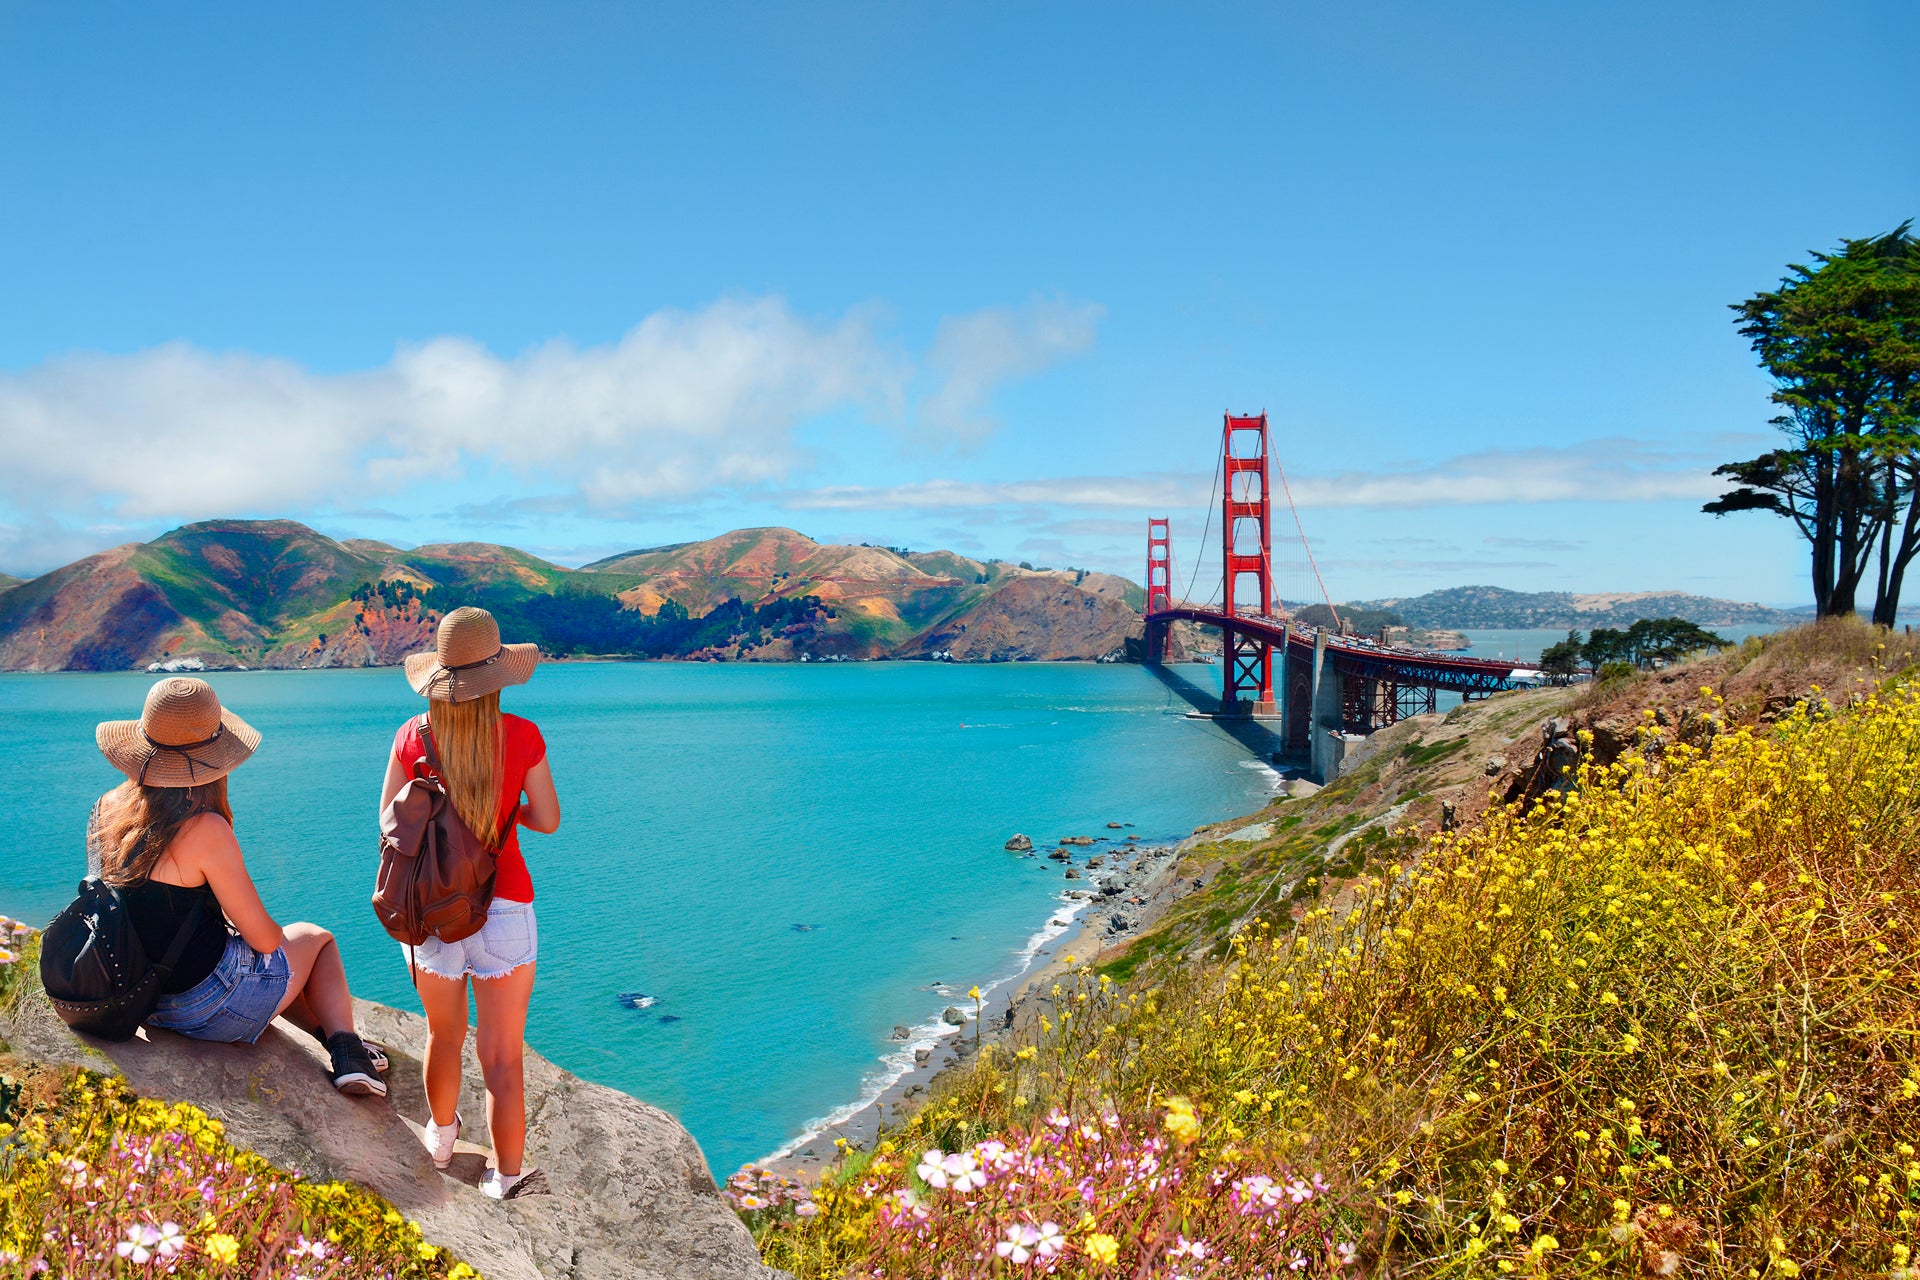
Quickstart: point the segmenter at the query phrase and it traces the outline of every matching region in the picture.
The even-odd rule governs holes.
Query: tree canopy
[[[1611,662],[1643,667],[1666,663],[1702,649],[1725,646],[1726,639],[1688,620],[1674,617],[1638,620],[1625,629],[1597,628],[1583,642],[1579,630],[1569,631],[1567,638],[1543,650],[1538,669],[1561,682],[1574,676],[1582,664],[1596,672]]]
[[[1789,519],[1811,547],[1811,573],[1816,609],[1821,616],[1851,613],[1872,571],[1873,621],[1892,626],[1905,571],[1920,548],[1920,247],[1907,222],[1882,237],[1845,241],[1837,254],[1813,254],[1813,266],[1792,265],[1779,287],[1733,305],[1745,337],[1776,383],[1771,399],[1784,411],[1771,421],[1787,438],[1786,446],[1715,470],[1735,486],[1703,509],[1715,515],[1763,510]]]

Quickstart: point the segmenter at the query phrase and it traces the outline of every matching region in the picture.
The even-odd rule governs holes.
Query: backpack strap
[[[432,734],[429,717],[423,714],[420,718],[420,735],[425,754],[426,764],[443,789],[449,785],[438,755]],[[515,803],[501,829],[500,840],[502,844],[518,825],[519,800],[516,795]]]
[[[419,735],[424,751],[426,764],[433,777],[444,786],[446,780],[431,729],[430,718],[423,713],[419,718]]]

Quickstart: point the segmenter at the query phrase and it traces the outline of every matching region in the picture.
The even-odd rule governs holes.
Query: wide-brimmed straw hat
[[[258,746],[262,735],[240,718],[222,707],[213,688],[200,679],[172,677],[158,681],[149,691],[139,720],[101,722],[96,729],[96,743],[111,764],[132,779],[145,786],[184,787],[203,785],[222,778],[247,759]]]
[[[535,643],[502,644],[496,619],[485,609],[468,606],[450,611],[439,624],[435,651],[406,657],[403,668],[413,690],[431,699],[457,703],[477,699],[507,686],[528,682],[540,658]]]

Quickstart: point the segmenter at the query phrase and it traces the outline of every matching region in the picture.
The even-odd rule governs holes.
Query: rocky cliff
[[[419,1077],[426,1023],[417,1016],[360,1001],[356,1011],[364,1034],[388,1048],[393,1063],[388,1100],[345,1099],[326,1083],[322,1052],[311,1038],[276,1022],[254,1046],[211,1044],[151,1030],[120,1046],[87,1041],[67,1030],[31,982],[0,1016],[0,1038],[23,1060],[121,1073],[144,1096],[192,1103],[224,1122],[228,1139],[306,1177],[352,1180],[376,1192],[490,1280],[776,1280],[783,1274],[763,1267],[747,1229],[720,1196],[698,1144],[668,1114],[628,1096],[576,1078],[529,1051],[526,1062],[529,1160],[544,1170],[550,1191],[502,1203],[485,1200],[475,1188],[486,1167],[483,1149],[462,1141],[447,1172],[436,1171],[418,1141],[419,1123],[427,1114]],[[470,1039],[461,1111],[476,1137],[485,1132],[478,1069]]]
[[[1085,590],[1067,581],[1037,576],[1013,582],[975,606],[926,631],[902,651],[910,655],[944,653],[959,661],[979,661],[1097,659],[1122,650],[1128,637],[1141,631],[1140,615],[1118,595]]]

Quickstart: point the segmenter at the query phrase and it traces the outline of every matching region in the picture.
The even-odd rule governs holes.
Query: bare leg
[[[463,1047],[468,1027],[467,979],[443,979],[420,970],[417,974],[417,987],[429,1024],[429,1038],[423,1061],[424,1084],[432,1117],[436,1125],[447,1126],[453,1123],[461,1084]]]
[[[291,977],[277,1012],[284,1012],[297,1001],[304,1000],[306,1010],[327,1034],[355,1030],[350,993],[339,950],[331,933],[316,925],[302,922],[286,925],[284,947],[291,970]]]
[[[279,1016],[298,1028],[309,1033],[318,1032],[324,1039],[324,1032],[319,1032],[320,1025],[303,993],[281,1008]]]
[[[536,966],[530,962],[499,978],[473,980],[473,989],[478,1018],[478,1054],[486,1084],[489,1131],[499,1173],[512,1177],[522,1172],[526,1127],[523,1066],[524,1034]]]

